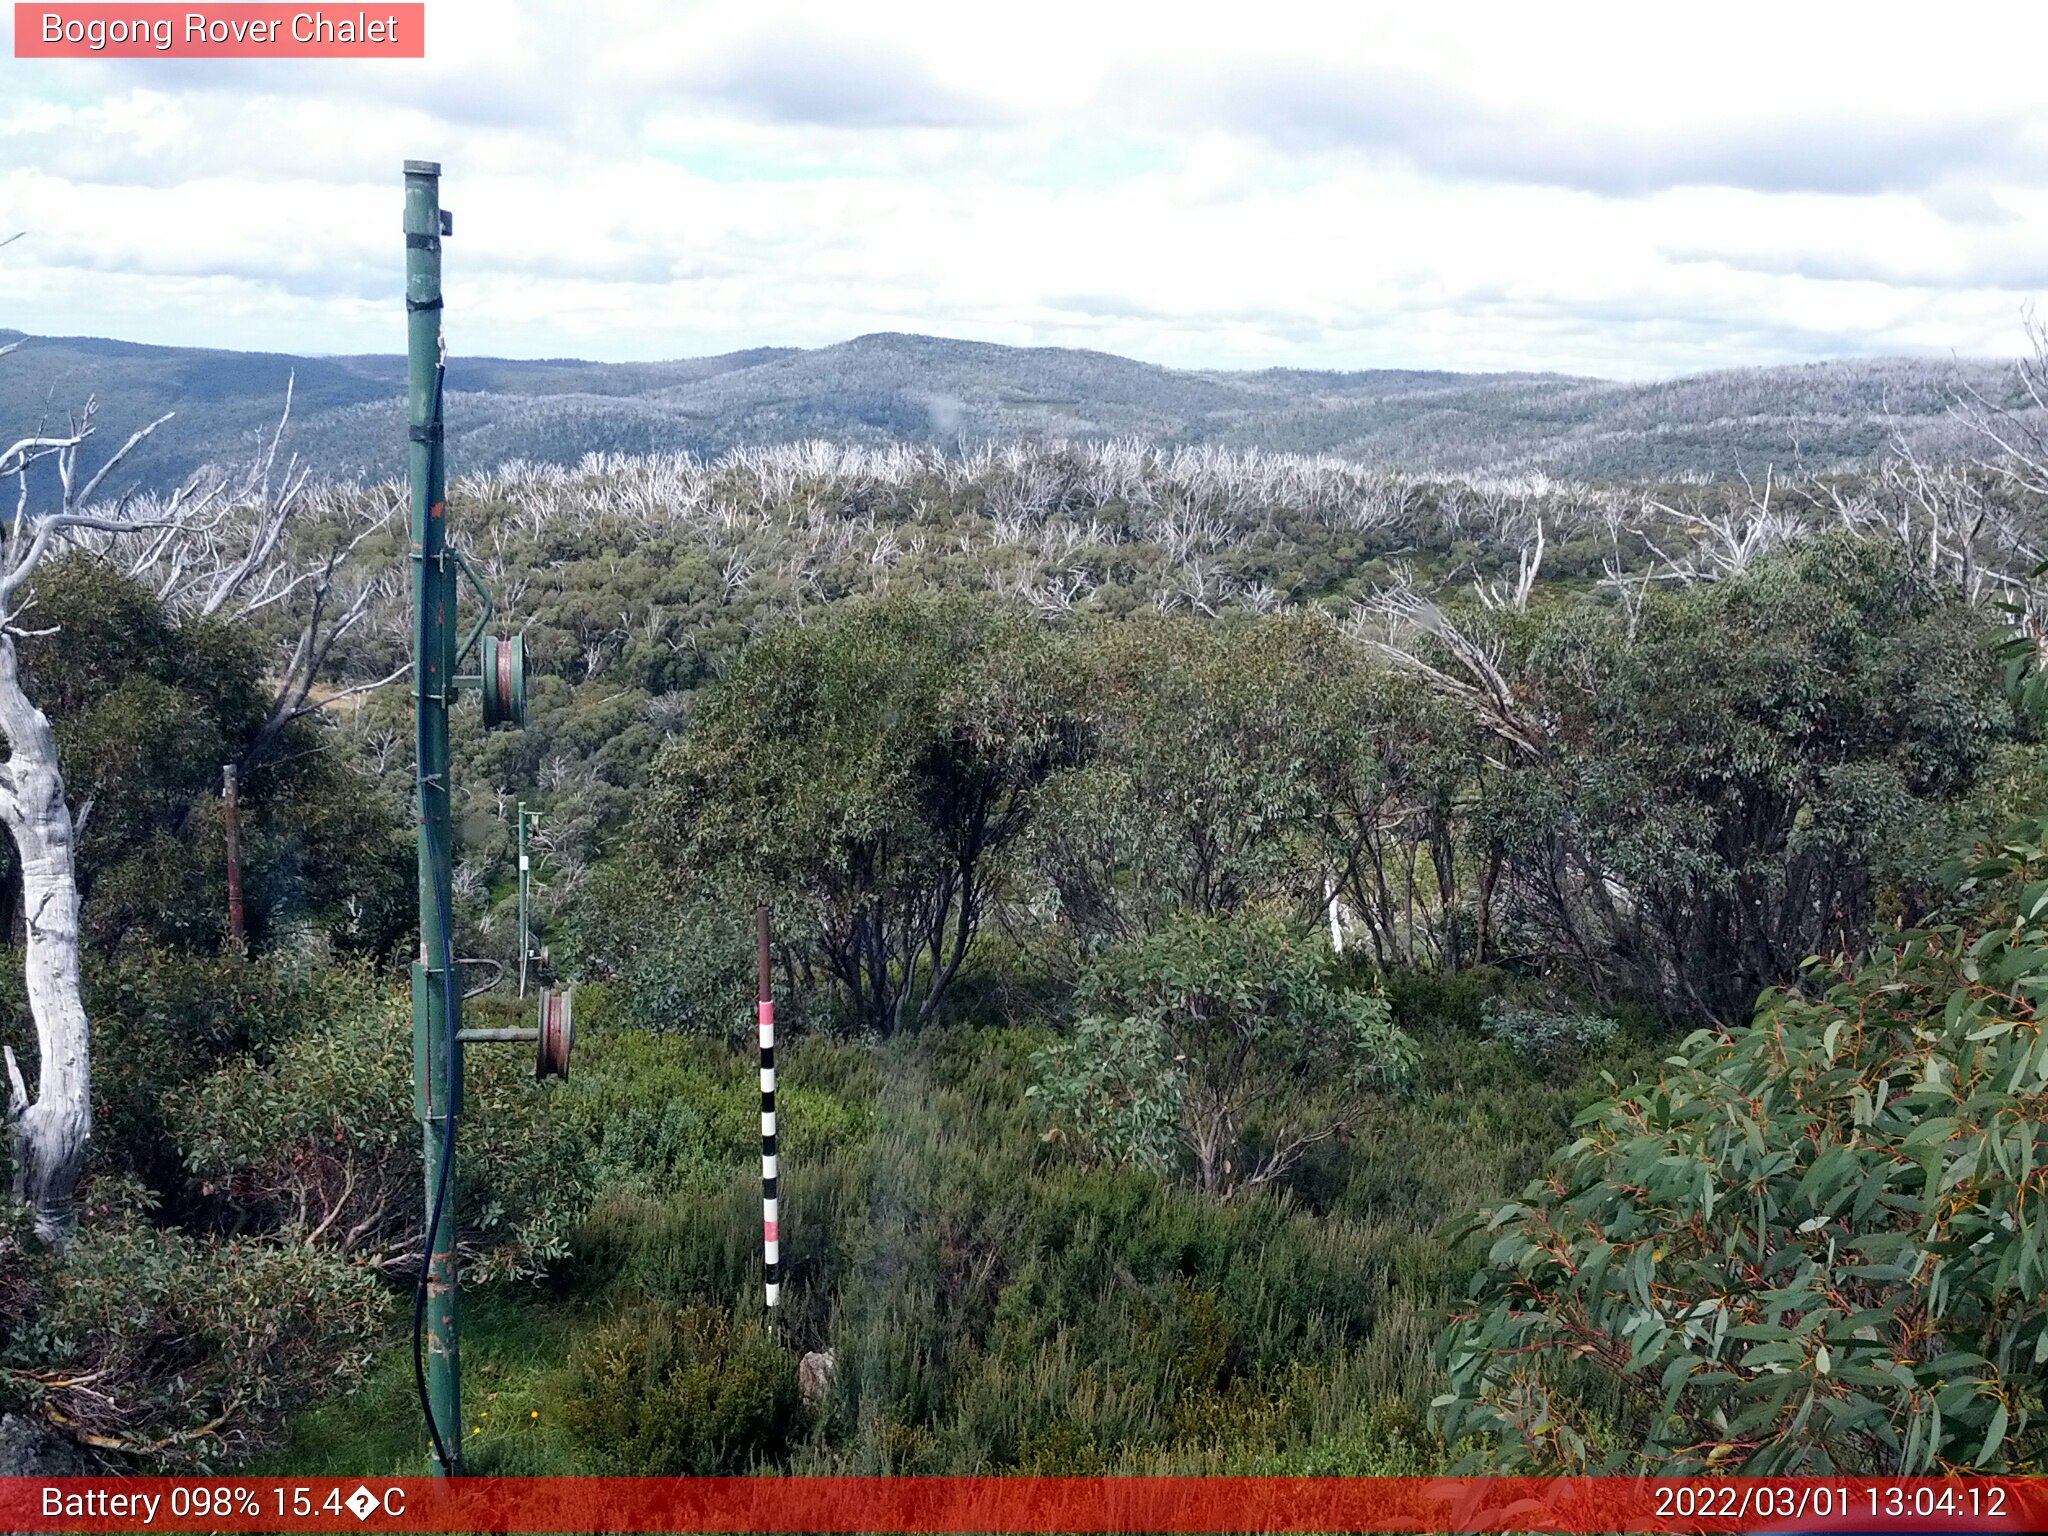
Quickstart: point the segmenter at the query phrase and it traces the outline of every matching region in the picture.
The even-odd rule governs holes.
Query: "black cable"
[[[452,1178],[456,1125],[454,1088],[457,1046],[450,913],[439,872],[449,852],[443,848],[437,861],[431,842],[434,828],[426,815],[426,733],[424,711],[416,708],[416,782],[423,828],[429,840],[429,862],[440,927],[439,959],[442,981],[447,1079],[443,1084],[443,1131],[440,1172],[422,1244],[422,1256],[416,1282],[413,1325],[413,1354],[418,1398],[440,1469],[454,1470],[435,1416],[427,1386],[424,1353],[425,1318],[434,1242]],[[422,602],[416,626],[416,665],[425,673],[426,605]],[[446,361],[437,368],[433,414],[435,424],[442,420]]]
[[[448,1078],[443,1084],[444,1104],[441,1165],[433,1203],[423,1238],[421,1263],[416,1282],[413,1328],[413,1348],[417,1394],[440,1467],[453,1470],[451,1461],[435,1417],[427,1387],[424,1358],[425,1309],[428,1297],[434,1237],[444,1210],[452,1175],[455,1151],[455,1125],[453,1083],[456,1045],[455,1041],[451,946],[447,936],[449,917],[446,901],[440,899],[439,879],[434,880],[443,938],[440,948]]]

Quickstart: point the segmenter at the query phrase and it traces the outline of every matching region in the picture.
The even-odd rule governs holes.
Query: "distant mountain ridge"
[[[518,459],[573,463],[587,453],[720,452],[739,445],[816,438],[855,442],[934,441],[947,445],[1018,439],[1138,437],[1164,444],[1338,455],[1414,472],[1544,473],[1558,478],[1730,477],[1771,464],[1819,469],[1869,460],[1896,430],[1938,457],[1962,441],[1948,408],[1957,386],[2001,391],[2006,365],[1890,358],[1712,372],[1640,385],[1552,373],[1465,374],[1422,370],[1175,370],[1097,351],[1007,345],[878,332],[817,349],[766,348],[651,364],[451,357],[448,410],[451,462],[458,472]],[[300,357],[0,332],[24,345],[0,363],[0,431],[63,412],[95,394],[107,436],[175,410],[178,416],[136,456],[134,484],[170,485],[206,462],[235,463],[275,421],[288,378],[296,376],[292,445],[325,476],[382,478],[402,471],[404,358],[394,355]]]

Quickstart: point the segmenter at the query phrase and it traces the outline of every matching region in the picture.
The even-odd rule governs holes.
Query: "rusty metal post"
[[[223,791],[228,893],[228,912],[230,935],[237,944],[245,942],[245,917],[239,851],[239,795],[238,772],[234,764],[223,765]]]

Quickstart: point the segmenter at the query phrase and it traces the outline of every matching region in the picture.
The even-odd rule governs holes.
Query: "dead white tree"
[[[2048,497],[2048,325],[2030,311],[2023,320],[2030,350],[2013,366],[2011,401],[1994,401],[1966,382],[1954,392],[1952,408],[1974,435],[1990,448],[1974,462],[2011,485],[2035,497]]]
[[[1930,463],[1901,435],[1897,435],[1872,484],[1850,489],[1831,483],[1825,491],[1842,527],[1857,536],[1894,542],[1916,575],[1956,588],[1970,604],[2003,599],[2028,587],[2026,574],[2039,560],[2035,535],[2014,503],[2023,500],[2002,477],[1987,474],[1982,464]]]
[[[9,754],[0,768],[0,811],[22,868],[26,991],[37,1040],[37,1087],[32,1096],[11,1046],[1,1048],[8,1077],[7,1113],[14,1161],[13,1194],[32,1208],[38,1238],[62,1246],[74,1230],[73,1197],[91,1134],[90,1035],[81,989],[79,911],[74,851],[92,804],[68,805],[52,723],[31,698],[20,674],[17,646],[31,579],[50,554],[86,532],[134,534],[144,526],[119,511],[109,517],[86,510],[110,474],[169,416],[136,431],[88,478],[80,482],[80,450],[93,434],[94,401],[60,433],[41,429],[0,451],[0,480],[12,474],[19,482],[15,518],[0,534],[0,734]],[[59,488],[53,504],[42,508],[30,502],[30,469],[48,460]],[[195,516],[192,504],[172,502],[171,517]]]
[[[1798,516],[1775,500],[1777,484],[1773,468],[1767,466],[1765,481],[1760,491],[1745,472],[1741,473],[1748,499],[1740,506],[1713,511],[1673,505],[1653,499],[1645,499],[1644,512],[1659,514],[1691,539],[1690,549],[1675,557],[1660,547],[1645,526],[1633,530],[1660,563],[1659,577],[1685,584],[1709,582],[1739,575],[1761,557],[1790,543],[1803,532]]]
[[[294,381],[289,380],[279,420],[236,481],[220,476],[189,484],[170,499],[178,515],[157,516],[152,533],[131,522],[118,532],[86,534],[84,545],[154,591],[164,607],[180,615],[205,618],[226,614],[246,620],[290,614],[278,663],[271,673],[271,707],[240,760],[245,771],[270,754],[292,723],[350,697],[387,686],[410,673],[409,661],[382,677],[315,693],[339,641],[372,618],[398,581],[392,570],[369,570],[356,558],[364,545],[391,527],[402,511],[396,492],[387,487],[364,492],[310,490],[310,469],[293,454],[279,464],[280,449],[292,412]],[[138,502],[137,513],[148,515],[156,504]]]
[[[1490,582],[1475,578],[1472,586],[1482,607],[1494,611],[1525,612],[1540,572],[1546,548],[1544,521],[1540,515],[1535,518],[1533,539],[1525,541],[1518,550],[1516,577],[1511,584],[1505,578]]]
[[[1603,556],[1601,586],[1612,589],[1616,594],[1618,606],[1624,618],[1626,636],[1632,642],[1638,633],[1647,592],[1654,579],[1653,575],[1630,572],[1616,551]]]
[[[16,639],[23,634],[33,576],[54,553],[84,549],[149,582],[173,610],[213,616],[235,605],[244,616],[290,600],[301,604],[298,632],[255,752],[308,709],[312,685],[336,640],[369,613],[380,588],[364,580],[343,603],[334,599],[351,554],[391,516],[371,514],[308,560],[287,558],[288,528],[301,508],[308,476],[294,458],[278,471],[278,448],[290,409],[289,391],[284,415],[242,485],[199,476],[166,495],[125,498],[106,511],[97,501],[109,477],[170,415],[134,431],[90,476],[82,472],[81,452],[95,433],[96,399],[59,432],[42,427],[0,451],[0,484],[11,475],[18,482],[13,521],[0,530],[0,736],[9,754],[0,768],[0,811],[22,864],[26,988],[37,1041],[37,1087],[33,1096],[11,1047],[4,1048],[16,1198],[31,1206],[40,1239],[61,1246],[75,1227],[72,1203],[91,1135],[91,1037],[82,997],[76,848],[92,802],[69,808],[53,728],[21,679]],[[33,496],[32,479],[53,475],[54,495]]]
[[[2007,564],[1997,573],[2009,599],[2017,606],[2019,631],[2034,642],[2037,653],[2048,660],[2048,600],[2037,575],[2042,558],[2041,507],[2048,498],[2048,326],[2029,309],[2023,322],[2030,349],[2014,365],[2010,401],[1994,401],[1966,383],[1955,391],[1952,410],[1987,448],[1972,462],[2030,510],[2030,519],[2008,518],[1998,530]]]
[[[1472,631],[1415,587],[1409,573],[1401,571],[1394,580],[1360,603],[1347,626],[1355,638],[1399,669],[1465,706],[1485,730],[1532,758],[1541,757],[1550,730],[1521,697],[1504,671],[1504,647],[1499,639]]]

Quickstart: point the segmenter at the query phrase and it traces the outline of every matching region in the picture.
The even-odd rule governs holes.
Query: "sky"
[[[176,344],[324,354],[402,350],[401,162],[438,159],[456,226],[445,252],[450,349],[515,357],[674,358],[762,346],[816,346],[888,329],[1022,345],[1088,347],[1180,367],[1532,369],[1636,378],[1853,355],[2014,355],[2028,305],[2048,292],[2048,7],[1957,4],[1490,5],[1116,0],[553,3],[429,0],[424,61],[19,60],[0,47],[0,240],[0,327]]]

